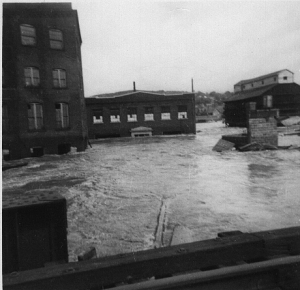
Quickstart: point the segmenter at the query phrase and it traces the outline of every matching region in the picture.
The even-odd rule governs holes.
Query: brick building
[[[194,93],[173,95],[159,94],[140,91],[133,91],[131,93],[109,97],[98,97],[86,98],[87,118],[90,139],[98,138],[131,136],[133,132],[139,132],[139,135],[148,135],[151,130],[151,135],[176,134],[195,134],[195,97]]]
[[[247,123],[247,104],[254,101],[258,110],[263,109],[267,107],[277,109],[279,113],[277,117],[281,118],[293,116],[300,116],[300,86],[294,82],[293,72],[286,69],[255,78],[241,81],[234,85],[234,95],[229,99],[225,101],[224,112],[225,122],[230,126],[235,126],[246,127]]]
[[[86,115],[84,99],[81,56],[81,39],[77,11],[73,10],[70,3],[4,3],[3,11],[2,95],[3,99],[2,106],[2,145],[5,152],[10,154],[5,158],[15,159],[46,154],[59,154],[68,152],[71,147],[76,147],[78,151],[86,150],[87,134]]]

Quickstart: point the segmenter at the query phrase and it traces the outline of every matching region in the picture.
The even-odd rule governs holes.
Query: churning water
[[[176,225],[183,225],[192,230],[194,241],[216,237],[217,233],[222,231],[239,230],[245,232],[266,230],[300,225],[300,150],[263,151],[242,153],[234,151],[218,153],[211,150],[223,134],[242,133],[242,129],[224,127],[221,122],[216,123],[197,124],[197,135],[141,138],[124,138],[100,140],[93,144],[93,147],[81,153],[73,153],[61,156],[50,155],[39,158],[29,158],[29,166],[3,171],[3,192],[9,193],[22,190],[23,194],[27,192],[36,192],[55,191],[67,198],[68,210],[68,244],[70,261],[75,261],[78,254],[84,249],[90,246],[95,246],[99,257],[109,255],[152,248],[156,244],[163,246],[169,245],[172,231]],[[300,137],[294,136],[290,142],[300,146]]]

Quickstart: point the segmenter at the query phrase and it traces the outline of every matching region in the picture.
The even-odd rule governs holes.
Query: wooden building
[[[122,95],[117,95],[110,97],[98,97],[86,98],[87,118],[90,139],[101,138],[134,136],[133,132],[142,127],[144,131],[151,132],[151,135],[176,134],[195,134],[195,95],[192,93],[173,95],[159,94],[141,91],[135,91]]]
[[[247,80],[241,81],[234,85],[234,96],[225,101],[224,113],[225,123],[230,126],[246,127],[246,108],[248,103],[252,102],[256,102],[256,109],[269,108],[279,109],[278,119],[281,118],[293,116],[300,116],[300,86],[294,82],[293,73],[288,70],[282,70],[270,74]]]
[[[77,12],[72,7],[70,3],[3,3],[3,12],[2,97],[2,144],[5,154],[5,159],[15,159],[46,154],[57,154],[69,152],[70,147],[76,147],[78,151],[85,150],[87,142],[87,134],[86,115],[83,91],[82,64],[81,59],[81,38]]]

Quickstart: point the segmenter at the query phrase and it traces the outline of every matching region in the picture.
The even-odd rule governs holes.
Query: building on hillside
[[[300,116],[300,86],[294,82],[293,72],[285,69],[285,70],[278,71],[270,74],[247,80],[241,81],[234,85],[234,95],[225,101],[224,113],[225,123],[230,126],[246,127],[247,119],[246,107],[249,102],[256,102],[256,109],[271,108],[278,109],[279,114],[278,119],[293,116]]]
[[[70,3],[3,3],[2,82],[2,147],[5,153],[5,159],[16,159],[33,156],[40,156],[44,154],[59,154],[68,152],[71,147],[76,147],[78,151],[85,150],[87,142],[87,134],[86,115],[83,88],[81,53],[81,38],[77,12],[72,7]]]
[[[141,91],[133,91],[131,93],[109,97],[98,97],[86,98],[87,118],[88,122],[89,134],[90,139],[114,137],[141,136],[180,134],[195,134],[195,95],[192,93],[173,95],[159,94]]]

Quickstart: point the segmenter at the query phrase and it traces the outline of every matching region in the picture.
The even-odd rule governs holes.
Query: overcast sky
[[[295,82],[300,83],[300,1],[168,1],[140,0],[132,1],[124,0],[112,1],[66,0],[60,2],[72,2],[72,7],[78,11],[82,40],[82,53],[85,93],[86,97],[96,94],[113,92],[132,89],[133,80],[138,90],[170,90],[191,91],[191,78],[194,78],[194,91],[213,92],[233,91],[233,85],[243,79],[248,79],[286,68],[294,72]]]

